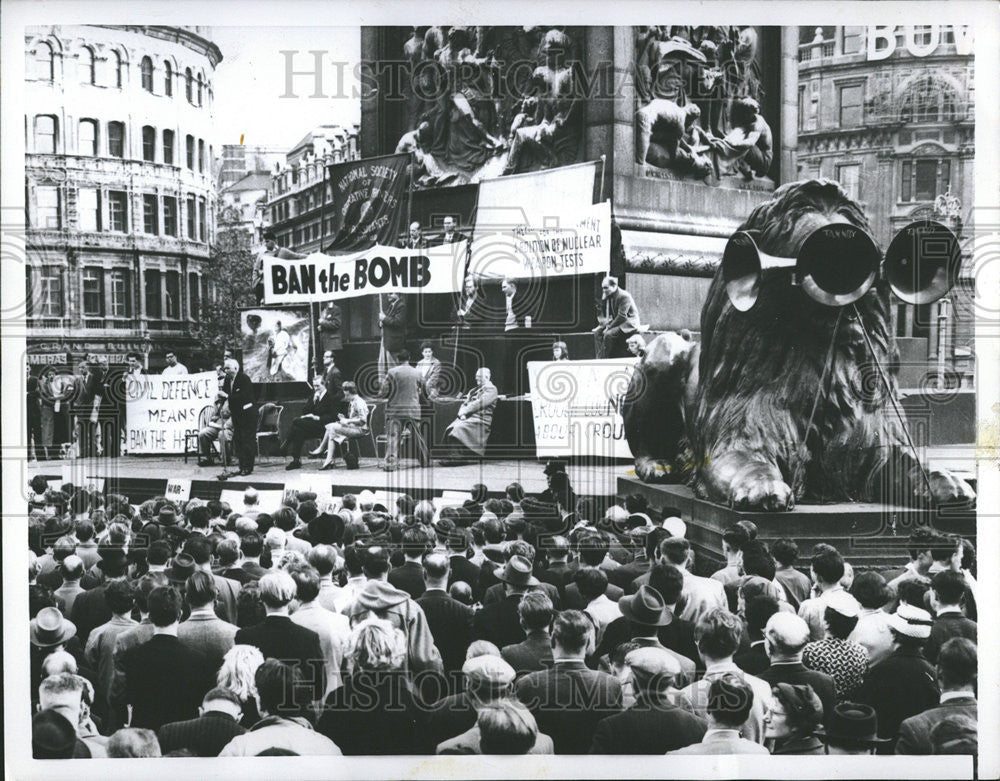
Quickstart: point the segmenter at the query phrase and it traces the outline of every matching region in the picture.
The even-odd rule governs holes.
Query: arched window
[[[952,121],[957,118],[958,111],[954,89],[942,79],[927,75],[914,81],[904,95],[900,110],[900,121],[907,123],[915,123]]]
[[[39,115],[35,117],[34,128],[35,152],[53,154],[57,153],[57,121],[55,116],[47,115]]]
[[[164,94],[167,96],[173,96],[173,70],[169,61],[164,62]]]
[[[53,47],[49,44],[45,42],[39,42],[35,47],[31,73],[34,79],[51,82],[54,81],[55,71],[55,57]]]
[[[202,107],[203,101],[203,81],[200,72],[197,78],[197,105]]]
[[[153,65],[151,59],[147,56],[143,56],[141,63],[141,76],[142,88],[148,92],[153,92]]]
[[[79,56],[80,68],[80,80],[82,84],[96,85],[96,59],[93,50],[88,47],[84,47]]]
[[[97,121],[93,119],[82,119],[79,121],[78,134],[78,155],[98,156],[98,142]]]
[[[115,86],[119,88],[123,87],[125,80],[125,73],[124,75],[125,65],[124,60],[120,53],[116,51],[114,55],[113,63],[115,68]]]
[[[185,69],[185,86],[186,98],[188,102],[193,103],[193,76],[190,68]]]

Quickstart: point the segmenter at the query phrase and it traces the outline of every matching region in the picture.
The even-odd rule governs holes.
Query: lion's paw
[[[976,493],[967,482],[946,470],[932,470],[927,473],[930,484],[931,498],[934,503],[939,505],[948,504],[964,504],[971,505],[975,503]],[[926,486],[922,493],[926,496]]]
[[[644,482],[661,482],[669,479],[671,468],[670,464],[664,460],[660,460],[648,457],[638,457],[635,461],[635,473],[638,478]]]
[[[730,503],[733,508],[739,510],[785,511],[794,508],[794,495],[792,490],[782,479],[761,475],[758,473],[749,475],[737,481],[731,486]]]

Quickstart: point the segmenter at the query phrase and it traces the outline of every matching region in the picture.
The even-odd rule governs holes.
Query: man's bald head
[[[450,572],[450,561],[444,554],[438,553],[432,553],[423,557],[422,563],[424,571],[424,580],[428,588],[444,588],[447,582]]]

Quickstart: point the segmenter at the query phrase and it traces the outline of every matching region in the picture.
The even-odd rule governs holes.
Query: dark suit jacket
[[[235,737],[245,733],[246,729],[228,714],[217,711],[209,711],[198,717],[193,719],[165,724],[158,729],[157,734],[162,754],[181,749],[188,749],[200,757],[217,757],[223,748]]]
[[[407,675],[400,670],[387,673],[356,673],[346,678],[343,685],[331,693],[326,700],[324,711],[317,724],[317,731],[331,739],[345,755],[428,754],[426,731],[421,727],[424,714],[415,701],[407,685]]]
[[[416,601],[425,591],[425,586],[423,578],[423,568],[419,562],[404,562],[400,567],[394,568],[387,575],[388,582],[400,590],[405,591]]]
[[[899,735],[895,750],[896,754],[923,755],[932,753],[931,732],[936,725],[947,718],[958,715],[968,716],[978,723],[978,704],[972,694],[958,698],[950,699],[917,715],[905,719],[900,726]]]
[[[256,428],[256,412],[253,381],[241,370],[232,378],[227,377],[223,385],[223,390],[227,394],[231,416],[235,425],[250,426],[252,430]]]
[[[515,686],[517,698],[528,707],[536,718],[539,731],[552,737],[556,754],[583,754],[589,751],[597,725],[604,718],[620,711],[622,702],[621,686],[616,678],[605,673],[588,669],[582,660],[555,663],[549,669],[532,673],[520,679]]]
[[[585,610],[587,603],[580,594],[579,587],[575,583],[570,582],[565,586],[564,593],[564,609]],[[623,590],[619,587],[609,582],[604,595],[613,601],[617,602],[624,594]]]
[[[407,309],[406,302],[401,298],[394,303],[387,301],[386,308],[382,311],[385,316],[381,324],[382,332],[382,339],[385,349],[390,352],[395,353],[405,348],[406,344]]]
[[[442,590],[424,591],[417,603],[424,611],[435,644],[440,652],[445,673],[460,671],[465,659],[465,655],[473,639],[473,621],[475,613],[472,608],[454,599]]]
[[[535,589],[543,592],[549,597],[553,604],[554,609],[561,610],[563,601],[557,587],[550,583],[542,581]],[[484,606],[496,603],[504,599],[504,584],[501,582],[497,582],[486,590],[482,600]]]
[[[320,333],[320,356],[327,350],[337,351],[343,348],[341,332],[342,318],[340,307],[331,302],[322,306],[321,314],[316,326]]]
[[[77,627],[77,636],[85,643],[88,635],[94,629],[111,620],[112,612],[105,599],[106,584],[102,584],[80,594],[74,600],[71,613],[68,617]]]
[[[706,723],[685,710],[669,704],[652,706],[644,701],[639,701],[629,709],[601,720],[597,725],[590,748],[590,754],[663,754],[701,741],[706,731]]]
[[[258,581],[270,571],[259,564],[259,563],[247,561],[241,565],[241,569],[248,574],[252,580]]]
[[[751,647],[746,652],[735,655],[733,660],[745,673],[759,677],[760,673],[767,669],[770,665],[770,661],[766,653],[764,641],[755,644],[751,643]]]
[[[526,636],[524,631],[521,627],[518,609],[520,603],[521,595],[515,594],[506,597],[501,601],[486,605],[475,614],[474,623],[474,633],[477,638],[487,640],[495,644],[499,648],[521,642]]]
[[[272,615],[265,618],[262,623],[252,627],[241,628],[235,637],[235,644],[246,644],[255,646],[260,649],[265,658],[275,658],[288,663],[298,663],[305,682],[312,681],[315,700],[322,699],[325,692],[325,658],[320,645],[319,637],[315,632],[292,622],[289,617]]]
[[[901,722],[939,704],[940,693],[937,685],[935,668],[928,662],[920,651],[899,648],[869,670],[861,687],[856,696],[857,701],[872,706],[878,714],[878,733],[880,737],[896,739]]]
[[[380,396],[387,399],[386,416],[412,417],[418,420],[421,416],[421,402],[426,396],[422,375],[419,370],[408,364],[403,364],[389,369],[386,375],[385,381],[380,392]]]
[[[450,557],[450,571],[448,583],[449,587],[455,582],[459,581],[466,582],[471,588],[475,589],[480,576],[480,567],[475,564],[461,554],[452,554]]]
[[[215,684],[214,669],[205,655],[186,646],[178,638],[167,635],[154,635],[150,640],[127,651],[124,658],[125,682],[125,702],[134,706],[131,726],[149,728],[155,730],[167,723],[195,718],[203,697]]]
[[[336,393],[327,390],[319,402],[315,402],[315,392],[310,396],[303,407],[300,416],[311,414],[318,415],[320,424],[325,425],[337,419],[337,414],[340,410],[341,404],[343,400],[342,390],[339,395],[339,401]]]
[[[955,637],[964,637],[977,644],[977,624],[959,613],[946,613],[935,618],[931,629],[930,636],[923,649],[924,656],[930,663],[935,664],[941,647],[947,641]]]
[[[425,714],[426,732],[426,743],[435,746],[444,741],[457,736],[474,726],[477,720],[477,711],[468,693],[463,692],[446,697],[427,707]]]
[[[340,370],[335,365],[329,369],[325,371],[324,376],[326,382],[327,394],[333,396],[334,412],[334,420],[339,412],[343,411],[344,397],[342,388],[343,380]]]
[[[650,570],[650,562],[644,555],[641,559],[637,559],[614,570],[608,573],[609,582],[619,587],[624,592],[635,578],[646,573]]]
[[[771,685],[783,682],[793,684],[809,684],[819,697],[823,705],[825,718],[831,713],[837,702],[834,680],[825,673],[808,669],[801,663],[787,664],[772,665],[756,676]]]
[[[548,630],[530,635],[522,642],[506,646],[501,648],[501,657],[508,662],[519,676],[551,667],[552,659],[551,639]]]

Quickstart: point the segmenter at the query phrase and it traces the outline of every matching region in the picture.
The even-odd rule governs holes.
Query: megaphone
[[[819,227],[807,237],[795,259],[771,256],[760,251],[752,234],[745,231],[737,231],[729,240],[724,251],[721,265],[723,278],[731,302],[738,311],[749,311],[758,300],[761,275],[764,270],[785,268],[792,270],[792,284],[799,286],[813,299],[828,306],[844,306],[862,298],[876,280],[881,257],[873,239],[863,230],[847,223],[834,223]]]
[[[901,230],[892,240],[885,254],[884,271],[887,283],[898,298],[909,304],[924,304],[933,303],[949,292],[956,282],[961,263],[961,249],[955,235],[943,224],[930,220],[913,222]]]

